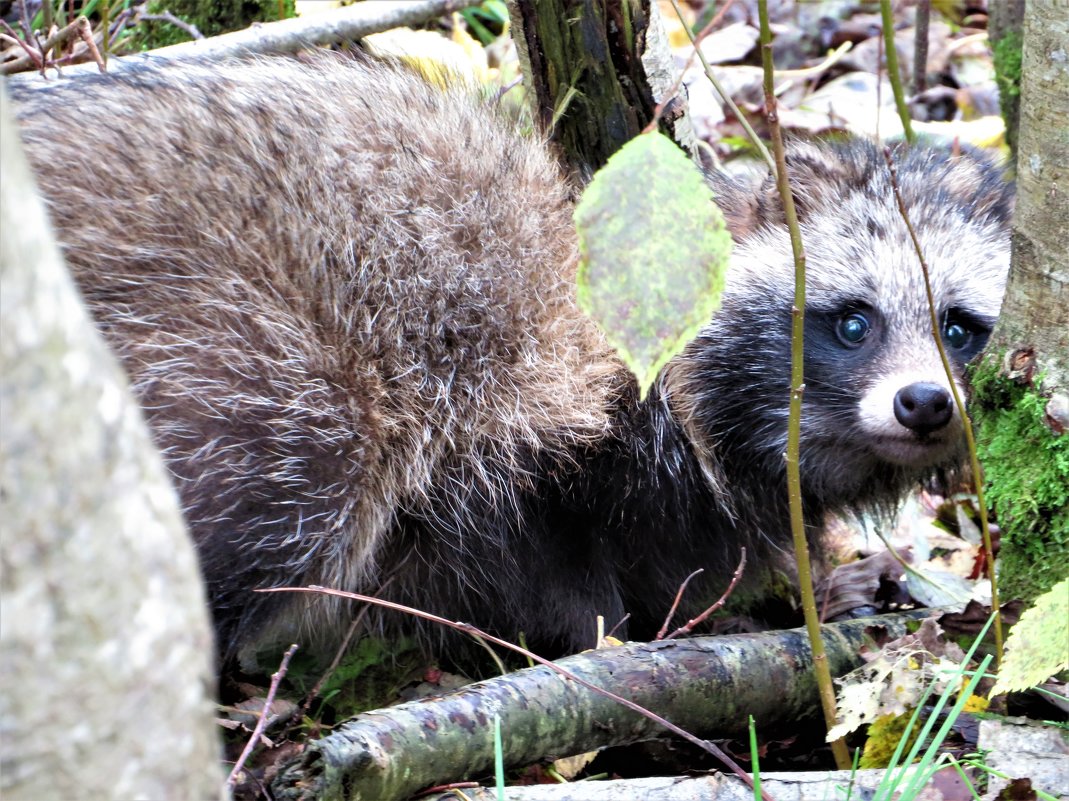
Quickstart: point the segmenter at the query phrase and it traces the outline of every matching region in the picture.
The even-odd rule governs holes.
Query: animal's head
[[[891,496],[935,467],[954,462],[960,454],[962,424],[935,341],[921,262],[897,207],[884,155],[870,142],[835,145],[796,144],[789,150],[788,163],[806,256],[805,375],[802,447],[803,483],[809,495],[833,505]],[[748,181],[713,181],[737,242],[721,312],[668,370],[666,390],[696,446],[735,474],[757,464],[754,475],[781,468],[786,447],[791,314],[793,302],[793,257],[780,202],[770,177]],[[1012,190],[995,167],[975,154],[928,148],[900,149],[893,154],[901,193],[929,270],[937,325],[959,391],[965,364],[982,350],[998,316],[1009,263],[1008,219],[1012,208]]]

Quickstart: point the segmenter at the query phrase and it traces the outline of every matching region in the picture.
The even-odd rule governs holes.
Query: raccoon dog
[[[737,242],[721,312],[664,372],[645,403],[598,331],[574,306],[573,192],[545,148],[465,88],[442,90],[395,66],[323,58],[307,63],[282,58],[209,66],[187,64],[67,81],[16,93],[21,129],[69,264],[97,321],[125,364],[171,471],[200,553],[224,656],[282,636],[331,649],[352,616],[350,606],[320,597],[253,593],[256,588],[318,584],[387,597],[526,641],[547,654],[591,646],[597,613],[613,623],[630,612],[630,636],[650,637],[687,573],[708,568],[694,599],[720,590],[746,545],[753,573],[773,564],[789,540],[784,473],[792,280],[791,250],[771,180],[711,179]],[[816,532],[827,511],[887,504],[935,468],[959,460],[961,427],[932,338],[921,274],[876,147],[857,142],[839,146],[796,145],[789,156],[809,265],[802,468],[807,524]],[[1009,189],[997,171],[977,156],[917,148],[897,151],[900,182],[930,267],[943,338],[957,373],[982,348],[998,312],[1008,263]],[[412,622],[384,613],[377,624],[404,629]]]

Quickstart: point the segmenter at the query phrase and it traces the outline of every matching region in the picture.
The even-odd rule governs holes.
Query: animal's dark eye
[[[969,342],[972,336],[969,330],[959,323],[947,321],[944,326],[943,336],[946,343],[953,349],[960,349],[966,346]]]
[[[865,315],[854,311],[844,316],[838,321],[837,334],[844,344],[851,346],[859,345],[870,332],[871,326]]]

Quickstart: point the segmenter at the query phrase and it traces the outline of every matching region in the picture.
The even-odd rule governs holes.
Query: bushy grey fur
[[[684,575],[710,566],[706,593],[721,584],[745,544],[758,566],[788,541],[783,478],[792,266],[787,237],[769,181],[712,179],[738,242],[721,313],[668,369],[645,404],[596,328],[574,305],[575,242],[570,190],[549,153],[466,88],[440,89],[397,67],[329,59],[276,59],[208,66],[185,64],[19,92],[21,128],[66,254],[91,310],[128,370],[173,475],[198,545],[224,653],[284,635],[332,647],[352,612],[330,599],[252,593],[255,588],[315,583],[392,598],[526,640],[547,652],[591,646],[597,612],[612,622],[632,611],[632,635],[648,636]],[[807,520],[816,528],[826,511],[883,502],[959,454],[958,414],[914,430],[897,420],[891,408],[905,384],[946,385],[931,338],[917,262],[893,203],[883,162],[873,145],[796,146],[790,155],[810,269],[803,459]],[[899,151],[901,182],[931,267],[940,314],[968,329],[969,343],[955,354],[956,369],[981,346],[998,311],[1008,259],[1009,190],[985,161],[933,150]],[[871,326],[860,344],[841,340],[841,319],[860,312]],[[387,615],[380,624],[411,626]]]

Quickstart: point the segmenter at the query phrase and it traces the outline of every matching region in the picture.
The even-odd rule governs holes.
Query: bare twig
[[[100,5],[100,28],[101,44],[98,54],[93,38],[91,28],[88,37],[83,33],[83,38],[87,38],[90,49],[95,55],[99,59],[102,53],[101,68],[102,72],[106,71],[107,59],[111,45],[110,29],[111,25],[111,8],[108,0],[104,0]]]
[[[693,628],[705,621],[709,616],[724,605],[743,575],[746,563],[746,549],[742,547],[740,561],[729,585],[720,598],[700,614],[672,632],[666,639],[672,639],[692,633]],[[660,634],[657,639],[663,639]]]
[[[370,605],[364,605],[352,621],[340,643],[330,664],[307,695],[302,704],[293,717],[304,716],[308,711],[312,702],[318,697],[324,685],[337,668],[349,647],[351,641],[370,609]],[[392,582],[394,577],[390,576],[378,588],[379,593],[384,592]]]
[[[690,581],[697,576],[704,572],[704,569],[699,568],[687,576],[680,585],[677,591],[676,595],[663,623],[655,638],[656,640],[660,640],[664,639],[669,625],[677,610],[684,592]]]
[[[880,0],[886,66],[889,80],[891,84],[896,105],[906,140],[911,144],[915,142],[915,134],[912,128],[910,113],[905,98],[897,56],[897,49],[895,43],[893,14],[891,7],[891,0]]]
[[[677,95],[686,73],[698,56],[701,43],[715,28],[735,0],[728,0],[728,2],[706,26],[694,37],[692,51],[687,63],[680,72],[675,82],[662,101],[655,108],[653,117],[642,132],[649,133],[655,130],[665,109]],[[854,43],[847,41],[833,51],[820,63],[811,67],[789,70],[776,70],[776,78],[802,78],[819,76],[836,63],[852,49]],[[735,109],[736,117],[740,116],[738,109]]]
[[[226,787],[231,790],[236,783],[238,775],[258,742],[266,726],[271,706],[281,680],[286,674],[290,660],[298,648],[298,644],[292,644],[287,650],[281,661],[279,668],[271,677],[271,684],[258,720],[253,732],[240,755],[226,781]]]
[[[552,670],[560,675],[597,694],[610,699],[624,707],[654,722],[715,757],[749,787],[753,788],[753,780],[727,754],[714,743],[696,736],[636,703],[590,682],[551,661],[515,644],[489,634],[468,623],[452,621],[424,611],[379,598],[314,585],[307,587],[275,588],[256,590],[263,593],[290,592],[322,594],[359,601],[397,611],[453,629],[519,654]],[[772,801],[763,793],[764,801]]]
[[[994,631],[996,643],[995,662],[997,669],[1003,649],[1003,636],[993,550],[984,492],[982,468],[979,462],[971,421],[957,387],[957,383],[944,348],[928,266],[914,228],[911,222],[898,185],[896,168],[890,147],[885,147],[883,152],[890,174],[892,188],[899,212],[906,226],[922,269],[933,335],[955,404],[962,420],[976,492],[981,534],[987,563],[986,567],[991,588],[991,603],[994,616]]]
[[[608,637],[612,637],[618,629],[626,623],[631,617],[631,613],[626,613],[608,632],[605,636]]]
[[[326,14],[277,21],[254,26],[243,30],[170,46],[140,54],[113,59],[109,71],[114,72],[168,59],[217,59],[247,56],[251,54],[276,54],[297,52],[318,45],[338,44],[392,28],[415,24],[431,18],[458,11],[475,4],[479,0],[378,0],[372,3],[362,3],[341,8]],[[85,67],[76,67],[66,72],[73,75]]]
[[[296,719],[304,716],[309,710],[312,703],[320,694],[322,688],[337,668],[357,630],[366,616],[370,607],[365,605],[360,610],[351,623],[339,646],[331,663],[307,694],[303,702],[292,717]]]
[[[800,470],[800,448],[802,397],[805,389],[803,363],[804,348],[805,270],[806,259],[787,169],[785,151],[775,95],[771,31],[768,16],[767,0],[758,0],[758,4],[766,113],[775,156],[777,187],[788,228],[794,259],[794,300],[791,312],[791,346],[790,401],[788,419],[786,469],[790,519],[804,618],[813,656],[813,668],[826,725],[829,730],[836,724],[835,692],[822,636],[813,585],[811,564],[803,514]],[[844,740],[838,739],[831,744],[838,769],[847,769],[852,764]]]
[[[927,90],[927,66],[929,43],[929,25],[931,5],[931,0],[918,0],[916,11],[913,74],[913,94],[917,95]]]
[[[184,31],[191,36],[192,39],[197,40],[204,39],[204,36],[195,25],[180,19],[167,10],[162,12],[153,14],[143,13],[139,15],[139,20],[165,22],[174,26]]]
[[[7,74],[9,65],[21,62],[26,66],[32,65],[39,69],[42,66],[43,62],[41,53],[32,49],[26,40],[19,36],[17,32],[4,20],[0,18],[0,24],[8,33],[11,38],[23,48],[27,55],[19,59],[6,63],[2,65],[2,71]]]
[[[51,2],[42,2],[41,6],[42,14],[42,29],[49,32],[52,30],[54,23],[54,16],[52,4]]]
[[[881,127],[883,102],[882,99],[882,89],[883,85],[881,68],[884,63],[884,37],[877,37],[876,82],[875,136],[876,140],[879,141],[881,137]]]
[[[809,67],[786,70],[775,70],[774,74],[776,78],[806,78],[819,76],[844,57],[853,47],[853,42],[845,41],[837,48],[828,54],[822,62]]]
[[[39,69],[55,64],[55,61],[48,59],[47,55],[55,48],[63,45],[70,39],[76,36],[84,36],[81,31],[81,22],[85,17],[79,17],[64,27],[53,32],[40,45],[40,51],[35,51],[22,39],[18,37],[18,42],[22,45],[27,55],[0,65],[0,74],[13,74],[30,68]],[[14,34],[6,22],[0,21],[2,25]]]
[[[464,800],[468,799],[468,795],[460,791],[468,789],[476,790],[482,787],[481,782],[469,781],[464,782],[458,782],[435,786],[428,788],[420,793],[417,798],[427,797],[444,793],[450,793],[454,798]]]
[[[775,162],[764,143],[760,139],[744,115],[716,76],[701,50],[695,45],[696,39],[691,33],[680,8],[677,0],[670,0],[677,16],[682,23],[685,31],[695,47],[695,53],[701,62],[708,79],[723,101],[735,116],[758,153],[772,171],[776,169]]]
[[[91,25],[89,21],[86,17],[82,16],[76,22],[78,32],[83,41],[86,45],[91,56],[97,65],[100,72],[106,72],[106,65],[96,45]]]
[[[27,40],[33,37],[28,7],[26,0],[20,0],[19,6],[20,8],[20,12],[19,23],[22,28]]]
[[[111,48],[113,52],[116,47],[116,43],[120,46],[125,43],[119,40],[136,13],[134,8],[129,8],[121,11],[114,19],[110,29]]]

